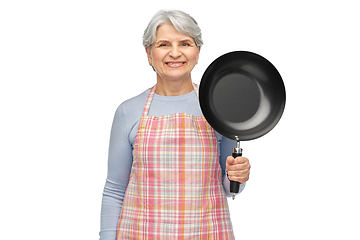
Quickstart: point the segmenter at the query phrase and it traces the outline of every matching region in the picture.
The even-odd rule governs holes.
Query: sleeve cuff
[[[230,193],[230,180],[228,178],[227,172],[223,178],[223,187],[227,196],[228,197],[232,197],[232,193]],[[239,192],[235,194],[237,195],[241,193],[244,189],[246,185],[246,181],[244,184],[240,184]]]

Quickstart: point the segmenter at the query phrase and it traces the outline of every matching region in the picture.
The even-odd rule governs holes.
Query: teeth
[[[180,65],[184,63],[181,62],[179,63],[167,63],[167,65]]]

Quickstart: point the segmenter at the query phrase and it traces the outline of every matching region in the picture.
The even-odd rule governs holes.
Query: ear
[[[151,49],[148,49],[147,45],[145,48],[147,55],[149,64],[152,66],[152,62]]]
[[[200,53],[201,47],[199,45],[197,53],[197,63],[199,59],[199,55]]]

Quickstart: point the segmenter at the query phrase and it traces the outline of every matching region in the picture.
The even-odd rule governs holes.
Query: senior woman
[[[241,182],[240,193],[249,177],[250,167],[249,160],[244,157],[232,158],[229,154],[235,142],[222,136],[213,130],[202,115],[198,99],[198,88],[191,80],[191,72],[198,61],[202,44],[201,33],[196,21],[189,15],[180,11],[160,11],[151,20],[143,36],[143,42],[149,63],[156,73],[157,79],[156,85],[137,96],[122,103],[116,111],[111,131],[108,166],[108,175],[103,194],[100,236],[101,240],[129,239],[234,239],[233,231],[226,197],[230,197],[229,179]]]

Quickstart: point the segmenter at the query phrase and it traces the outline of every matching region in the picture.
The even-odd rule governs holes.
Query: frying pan
[[[199,87],[199,96],[200,106],[204,116],[207,121],[217,132],[226,137],[231,139],[236,140],[236,146],[233,150],[232,157],[242,156],[242,150],[240,147],[240,141],[252,140],[261,137],[273,129],[280,119],[284,110],[286,96],[284,83],[279,73],[273,64],[263,57],[255,53],[244,51],[236,51],[222,55],[211,63],[203,74]],[[240,182],[230,181],[230,191],[233,195],[233,200],[239,190]]]

